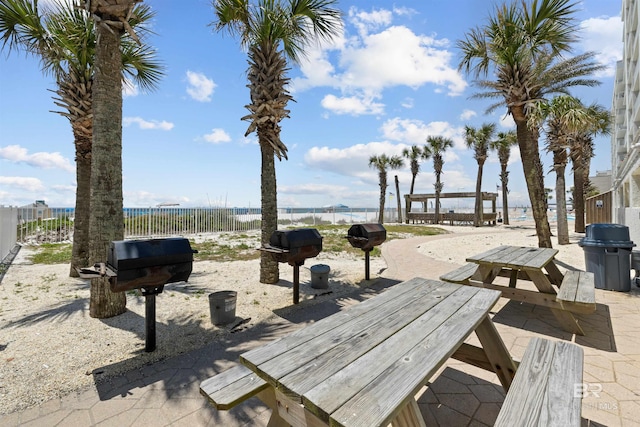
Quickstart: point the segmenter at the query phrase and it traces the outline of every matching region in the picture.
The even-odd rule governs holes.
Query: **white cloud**
[[[402,151],[406,146],[402,144],[394,144],[386,141],[384,142],[372,142],[365,144],[358,144],[344,148],[314,147],[307,151],[304,158],[307,165],[313,168],[327,171],[339,174],[345,176],[350,176],[377,182],[377,172],[368,167],[369,158],[373,155],[387,154],[387,156],[402,155]]]
[[[215,144],[230,142],[231,138],[227,132],[220,128],[214,128],[211,133],[204,135],[203,138],[206,141]]]
[[[139,128],[143,130],[163,130],[167,131],[173,129],[174,125],[173,123],[165,121],[159,121],[155,120],[147,121],[140,117],[123,117],[123,125],[128,126],[132,124],[138,124]]]
[[[23,163],[34,167],[48,169],[61,169],[70,172],[75,172],[75,165],[69,160],[65,158],[58,152],[54,152],[50,153],[46,152],[37,152],[32,154],[28,154],[28,150],[18,145],[11,145],[4,147],[0,147],[0,159],[5,159],[15,163]]]
[[[357,93],[366,93],[373,99],[382,99],[383,89],[399,86],[407,86],[415,89],[428,84],[434,85],[434,91],[446,92],[451,96],[460,95],[468,85],[463,77],[451,63],[454,59],[449,40],[415,33],[405,26],[392,26],[393,15],[416,13],[406,9],[363,11],[352,7],[349,12],[350,21],[357,29],[357,34],[338,38],[334,44],[310,51],[309,55],[301,65],[302,76],[292,79],[291,91],[301,91],[309,88],[326,86],[339,89],[343,94],[329,99],[325,106],[338,99],[353,100],[360,97]],[[337,109],[342,114],[349,113],[350,109]],[[354,113],[363,114],[360,109],[354,108]],[[379,107],[383,108],[384,104],[380,103]]]
[[[207,78],[204,74],[190,71],[186,72],[188,85],[186,91],[194,100],[201,102],[209,102],[216,86],[217,86],[212,79]]]
[[[407,97],[401,102],[401,106],[407,109],[410,109],[414,107],[414,99],[409,97]]]
[[[402,142],[409,145],[424,145],[428,136],[441,136],[452,139],[455,147],[460,149],[465,148],[463,136],[463,128],[454,126],[447,122],[439,121],[430,122],[426,124],[420,120],[402,119],[397,117],[388,120],[381,125],[381,130],[384,137],[389,140]]]
[[[515,129],[516,125],[512,115],[510,114],[502,114],[498,117],[498,121],[501,127],[507,129]]]
[[[39,192],[44,190],[45,188],[41,181],[39,179],[31,177],[22,177],[4,176],[0,176],[0,185],[4,185],[10,187],[16,188],[22,190],[34,192]]]
[[[621,60],[623,56],[623,45],[622,41],[623,31],[623,24],[619,16],[615,17],[605,17],[591,18],[581,22],[582,27],[581,42],[582,46],[585,51],[592,51],[596,53],[596,60],[608,68],[599,74],[602,76],[614,76],[616,61]]]
[[[461,113],[460,117],[459,115],[460,120],[467,120],[475,116],[477,116],[477,114],[475,111],[466,109]]]
[[[128,79],[124,79],[123,84],[122,93],[124,98],[133,97],[135,97],[139,95],[139,90],[138,86],[133,83],[134,82]]]
[[[392,21],[392,11],[381,9],[370,12],[366,12],[358,9],[355,7],[351,7],[348,13],[348,17],[352,24],[357,28],[360,35],[364,36],[369,33],[369,31],[390,25]]]
[[[325,96],[321,102],[321,104],[324,108],[333,112],[336,114],[350,114],[354,116],[372,114],[374,115],[383,113],[384,109],[384,104],[374,102],[374,98],[365,96],[336,97],[335,95],[330,94]]]
[[[369,35],[362,40],[362,46],[349,46],[342,52],[341,63],[345,69],[344,73],[340,76],[343,87],[348,88],[370,88],[380,90],[386,87],[403,85],[416,88],[428,83],[448,87],[450,95],[459,95],[465,88],[467,84],[457,70],[449,65],[453,57],[452,52],[441,48],[449,43],[445,40],[438,40],[432,37],[417,35],[405,26],[393,26],[379,33]]]
[[[342,194],[349,190],[348,186],[325,184],[306,183],[308,184],[303,184],[287,186],[278,186],[278,193],[303,195],[318,194],[322,195],[327,194]]]

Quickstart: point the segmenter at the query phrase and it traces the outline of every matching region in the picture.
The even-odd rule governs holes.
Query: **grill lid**
[[[371,223],[369,224],[356,224],[351,226],[346,237],[352,246],[366,251],[368,250],[372,250],[374,246],[377,246],[383,243],[386,239],[386,230],[382,224],[376,223]]]
[[[163,239],[135,240],[112,241],[110,244],[107,261],[108,265],[119,273],[129,270],[186,263],[193,263],[193,251],[187,238],[165,238]]]
[[[288,230],[285,231],[277,230],[270,236],[270,244],[271,246],[289,250],[309,246],[320,246],[320,251],[322,247],[322,237],[316,228],[301,228],[300,229]]]

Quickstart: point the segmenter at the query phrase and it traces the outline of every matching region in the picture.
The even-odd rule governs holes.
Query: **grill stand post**
[[[371,250],[365,250],[365,280],[370,280],[370,254]]]
[[[304,264],[304,262],[299,262],[301,263],[295,263],[291,266],[293,266],[293,303],[298,305],[299,301],[299,286],[300,266]]]
[[[162,286],[141,288],[141,292],[145,299],[145,352],[153,352],[156,348],[156,294],[162,293],[164,285],[160,285]]]

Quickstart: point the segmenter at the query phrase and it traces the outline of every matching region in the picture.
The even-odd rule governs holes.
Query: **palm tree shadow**
[[[15,327],[17,328],[29,326],[33,324],[47,321],[52,322],[60,322],[69,319],[74,313],[88,310],[89,300],[85,298],[78,298],[69,302],[65,302],[53,305],[48,309],[25,316],[10,323],[8,327]]]

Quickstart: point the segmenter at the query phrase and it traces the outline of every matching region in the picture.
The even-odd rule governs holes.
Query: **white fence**
[[[0,206],[0,262],[2,262],[15,246],[17,239],[17,230],[18,216],[16,207],[8,207]]]
[[[151,238],[175,236],[187,236],[217,232],[240,232],[260,229],[261,219],[260,209],[254,208],[124,208],[124,216],[125,238]],[[37,216],[28,208],[13,208],[14,224],[9,229],[15,230],[17,242],[28,244],[71,242],[73,237],[73,209],[69,208],[46,208]],[[346,224],[378,222],[378,210],[371,208],[283,208],[278,210],[278,222],[283,226],[314,226],[324,224]],[[385,209],[385,223],[397,222],[397,209]],[[5,241],[4,231],[0,240]]]

